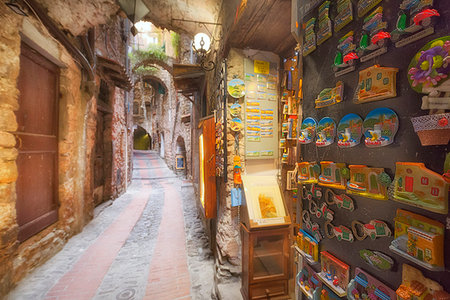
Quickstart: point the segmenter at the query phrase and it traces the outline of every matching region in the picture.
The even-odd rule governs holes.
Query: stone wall
[[[26,19],[14,13],[6,6],[0,3],[0,19],[3,24],[0,28],[0,295],[4,295],[22,278],[31,270],[45,261],[59,251],[71,236],[81,231],[84,225],[91,220],[93,213],[93,148],[95,139],[97,103],[91,89],[87,87],[78,65],[62,45],[51,36],[43,25],[30,14]],[[58,139],[58,221],[22,243],[17,242],[18,230],[15,207],[16,197],[15,182],[18,175],[15,161],[17,156],[16,142],[13,132],[18,128],[14,112],[19,109],[17,82],[20,66],[20,51],[21,35],[40,53],[61,65],[59,81],[60,85]],[[40,0],[50,11],[51,17],[66,30],[76,35],[90,26],[104,22],[117,8],[113,1],[102,1],[102,5],[94,1],[48,1]],[[126,166],[126,136],[131,136],[131,130],[126,129],[124,96],[123,91],[116,89],[114,110],[118,113],[114,118],[112,131],[116,140],[113,151],[122,158],[114,160],[114,169],[129,174],[131,168]],[[115,177],[115,194],[120,194],[125,189],[124,178]],[[124,62],[123,52],[118,51],[118,57]]]

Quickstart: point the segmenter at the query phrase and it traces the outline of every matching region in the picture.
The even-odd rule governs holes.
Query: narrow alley
[[[195,206],[193,188],[191,184],[177,177],[154,151],[134,151],[134,161],[133,181],[127,192],[112,202],[107,202],[96,209],[94,220],[79,234],[73,237],[60,252],[21,281],[17,288],[8,295],[7,299],[59,299],[185,299],[209,299],[212,291],[213,283],[213,262],[207,239]]]

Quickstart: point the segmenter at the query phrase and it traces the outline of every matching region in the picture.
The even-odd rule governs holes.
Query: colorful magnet
[[[359,72],[359,85],[357,95],[357,103],[364,103],[392,98],[396,97],[396,75],[398,71],[398,68],[382,67],[375,65]]]
[[[357,5],[358,17],[360,18],[363,16],[373,8],[379,3],[383,0],[359,0]]]
[[[337,128],[338,144],[339,148],[348,148],[353,147],[359,144],[361,140],[362,135],[362,131],[363,121],[361,117],[353,113],[351,113],[346,115],[341,119]]]
[[[332,36],[332,30],[331,21],[329,17],[330,1],[325,1],[319,8],[319,20],[318,25],[317,40],[317,44],[320,45]]]
[[[304,144],[308,144],[312,142],[315,136],[317,125],[317,121],[313,118],[309,117],[302,121],[300,130],[299,143]]]
[[[304,26],[305,26],[305,35],[303,49],[302,56],[306,56],[312,52],[316,49],[316,36],[314,28],[316,22],[316,18],[312,18],[308,20]]]
[[[321,272],[318,274],[323,283],[324,283],[335,293],[340,297],[346,296],[346,289],[349,282],[350,272],[350,266],[346,264],[332,255],[326,251],[321,251]]]
[[[434,33],[434,25],[440,15],[438,11],[432,8],[433,2],[432,0],[403,0],[401,3],[395,28],[391,33],[391,40],[396,43],[396,47],[402,47],[408,44],[416,41]]]
[[[242,130],[243,126],[243,123],[241,119],[237,118],[233,118],[230,122],[230,126],[231,130],[236,132]]]
[[[352,198],[351,198],[345,194],[341,194],[339,195],[334,193],[331,189],[327,189],[325,192],[325,202],[329,205],[337,204],[335,205],[339,208],[341,208],[346,209],[352,211],[354,210],[354,204]]]
[[[354,66],[358,57],[355,52],[356,46],[354,43],[354,32],[350,31],[340,39],[337,47],[337,51],[334,59],[334,63],[332,67],[334,72],[338,72],[340,69],[347,68],[349,72],[354,70]]]
[[[230,112],[231,116],[236,117],[240,116],[241,112],[241,105],[239,103],[235,103],[230,106]]]
[[[397,133],[399,123],[397,114],[392,110],[388,108],[378,108],[371,111],[366,117],[363,123],[364,128],[365,142],[366,147],[379,147],[386,146],[393,143],[395,134]]]
[[[383,8],[380,6],[364,19],[363,29],[360,37],[359,46],[357,50],[357,54],[360,58],[361,62],[364,62],[368,60],[376,57],[387,52],[387,45],[390,40],[390,34],[384,30],[387,28],[387,22],[383,22]]]
[[[332,88],[327,88],[321,91],[318,96],[315,100],[315,108],[321,108],[339,103],[343,100],[344,85],[342,81],[340,81],[336,83],[336,87]]]
[[[395,291],[358,267],[355,270],[355,276],[348,285],[347,290],[347,300],[372,299],[396,300],[398,299]]]
[[[397,299],[423,299],[446,300],[450,299],[450,294],[444,290],[442,286],[437,282],[425,277],[421,271],[413,267],[403,263],[402,278],[402,283],[396,291],[397,296],[398,295]]]
[[[241,172],[242,170],[240,157],[236,155],[235,157],[234,155],[233,165],[234,163],[233,170],[233,178],[234,184],[242,184]]]
[[[230,80],[227,85],[227,89],[229,94],[234,98],[240,98],[244,96],[245,94],[245,84],[243,80],[241,79],[236,78],[231,80]]]
[[[395,176],[393,183],[393,200],[403,203],[418,207],[434,212],[442,214],[448,214],[448,195],[450,183],[450,178],[445,175],[441,175],[426,168],[423,163],[405,162],[397,162]]]
[[[334,141],[336,133],[336,126],[335,121],[328,117],[324,117],[319,121],[318,125],[316,142],[316,146],[319,147],[324,147],[332,144]]]
[[[386,223],[382,221],[376,220],[371,220],[368,224],[364,224],[356,220],[352,221],[352,228],[354,236],[359,240],[364,240],[367,236],[374,240],[379,237],[389,237],[392,235],[391,231]]]
[[[405,210],[397,209],[397,213],[395,219],[395,238],[391,243],[389,249],[395,253],[431,271],[444,271],[444,233],[445,229],[444,225],[439,222]]]
[[[351,0],[338,0],[337,3],[337,13],[338,13],[335,19],[334,20],[334,31],[337,32],[342,29],[342,28],[353,20],[353,11],[352,4]]]
[[[385,254],[378,251],[372,251],[367,249],[363,249],[359,251],[360,255],[361,258],[368,264],[380,271],[386,271],[391,270],[394,264],[394,260],[390,257]]]
[[[349,165],[350,174],[350,178],[347,184],[346,192],[350,194],[354,194],[379,200],[388,200],[387,190],[390,185],[392,181],[389,175],[384,172],[384,168],[376,168],[368,167],[364,165]]]
[[[326,186],[332,188],[345,189],[349,173],[345,163],[336,163],[329,161],[321,161],[321,174],[318,179],[320,186]]]
[[[351,230],[345,226],[341,225],[339,226],[335,226],[328,220],[324,225],[327,238],[331,239],[335,237],[336,237],[338,241],[344,241],[353,242],[354,238],[353,234]]]

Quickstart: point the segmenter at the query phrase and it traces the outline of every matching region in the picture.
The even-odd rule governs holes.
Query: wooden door
[[[18,86],[20,92],[19,103],[20,108],[16,113],[18,129],[15,134],[18,141],[17,145],[19,152],[17,160],[18,176],[16,184],[17,199],[16,203],[17,221],[19,228],[18,240],[22,242],[58,220],[57,175],[57,157],[58,153],[57,138],[58,110],[59,80],[59,71],[58,67],[26,45],[22,43],[20,59],[20,70]]]
[[[216,189],[215,164],[215,122],[213,116],[202,121],[202,133],[201,137],[202,141],[201,143],[203,147],[200,150],[200,162],[201,166],[200,185],[203,190],[203,205],[206,218],[215,218],[217,214]]]

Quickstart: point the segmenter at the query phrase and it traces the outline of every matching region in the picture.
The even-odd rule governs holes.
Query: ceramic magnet
[[[236,78],[229,81],[227,87],[228,93],[234,98],[240,98],[244,96],[245,94],[245,84],[243,80]]]
[[[324,147],[330,145],[334,142],[334,140],[336,133],[336,126],[335,121],[328,117],[325,117],[320,120],[318,125],[317,132],[316,146],[319,147]]]
[[[353,147],[359,144],[362,136],[362,131],[363,121],[361,117],[355,114],[351,113],[346,115],[341,119],[337,128],[338,144],[339,148],[348,148]]]
[[[399,120],[397,114],[392,110],[388,108],[377,108],[369,113],[366,117],[363,123],[365,139],[365,145],[368,147],[379,147],[386,146],[393,143],[395,134],[397,133]]]

